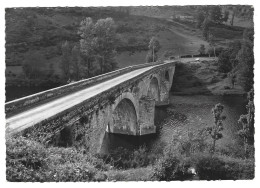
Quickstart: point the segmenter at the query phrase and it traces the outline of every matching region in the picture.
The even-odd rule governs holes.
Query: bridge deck
[[[6,119],[6,133],[14,133],[25,129],[53,116],[82,102],[85,100],[90,98],[119,84],[125,81],[135,77],[155,67],[161,65],[156,65],[147,67],[135,70],[117,77],[82,90],[68,95],[46,103],[25,111],[13,116]]]

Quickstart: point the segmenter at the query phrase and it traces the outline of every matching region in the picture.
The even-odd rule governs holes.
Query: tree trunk
[[[231,24],[232,27],[233,25],[234,18],[235,16],[235,12],[233,12],[230,24]]]
[[[213,139],[212,154],[212,156],[215,152],[216,139]]]
[[[153,63],[154,61],[154,45],[153,47]]]
[[[87,67],[88,65],[87,70],[87,75],[89,78],[90,70],[90,65],[89,58],[87,58]]]

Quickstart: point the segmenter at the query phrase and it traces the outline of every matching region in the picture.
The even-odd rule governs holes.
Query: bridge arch
[[[116,100],[112,108],[112,112],[107,127],[107,132],[121,134],[135,135],[137,134],[138,126],[138,122],[139,118],[138,113],[138,107],[135,99],[132,94],[128,92],[129,93],[124,93],[120,96]]]
[[[159,83],[160,83],[158,78],[157,77],[153,77],[150,82],[148,89],[148,91],[147,96],[152,98],[156,101],[160,101],[160,87]]]

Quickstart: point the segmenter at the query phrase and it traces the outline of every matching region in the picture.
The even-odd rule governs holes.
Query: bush
[[[202,156],[196,159],[196,170],[198,174],[200,180],[227,180],[248,179],[253,179],[254,177],[254,162],[249,160],[245,161],[241,160],[238,160],[234,158],[227,159],[223,158],[208,156]]]
[[[153,176],[151,177],[155,180],[162,181],[167,181],[176,180],[175,175],[177,173],[180,163],[180,161],[178,157],[170,155],[168,155],[159,160],[154,169]]]
[[[7,138],[6,147],[7,148],[6,155],[6,177],[8,181],[17,182],[32,182],[69,181],[100,181],[104,179],[104,175],[102,179],[101,174],[97,175],[98,170],[95,166],[98,160],[93,157],[80,153],[74,149],[70,148],[57,148],[53,147],[47,148],[40,144],[34,141],[27,139],[23,137],[19,137],[15,138]],[[103,167],[99,167],[100,169]]]
[[[229,50],[225,50],[224,52],[223,50],[219,56],[218,61],[218,69],[221,73],[222,72],[226,73],[231,71],[232,69],[232,64],[229,58],[230,56],[230,52]]]
[[[133,151],[120,147],[116,149],[113,151],[108,155],[98,156],[101,158],[107,163],[117,168],[118,169],[125,169],[141,167],[145,167],[152,163],[156,160],[156,156],[152,154],[148,153],[147,149],[143,146]]]

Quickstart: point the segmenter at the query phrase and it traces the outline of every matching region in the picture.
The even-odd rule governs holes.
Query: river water
[[[217,141],[217,148],[221,146],[221,148],[230,145],[236,146],[237,144],[241,144],[241,140],[236,133],[241,127],[237,122],[241,114],[245,114],[246,110],[245,106],[247,102],[245,97],[239,96],[225,96],[203,95],[181,96],[175,96],[171,95],[169,106],[161,107],[157,107],[155,113],[155,124],[158,128],[157,133],[149,135],[137,137],[135,136],[118,135],[114,134],[106,134],[105,139],[103,143],[106,143],[104,147],[104,151],[109,152],[114,149],[120,147],[131,149],[135,149],[142,145],[146,145],[149,150],[160,150],[169,143],[176,137],[184,137],[188,135],[188,132],[195,132],[204,127],[211,126],[215,123],[211,111],[215,104],[220,103],[225,106],[223,114],[227,117],[224,123],[223,138]]]

